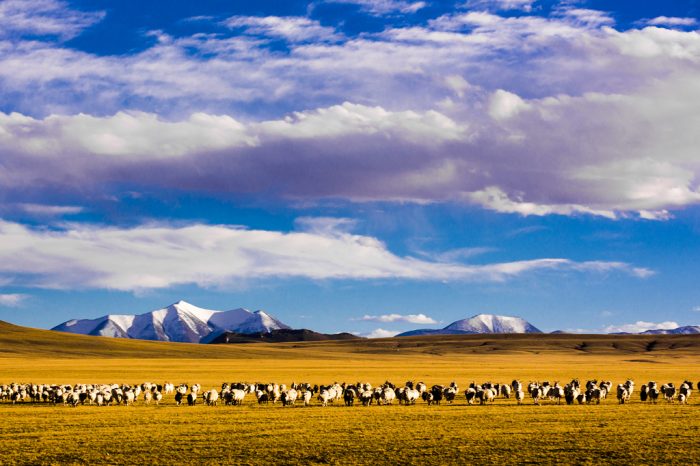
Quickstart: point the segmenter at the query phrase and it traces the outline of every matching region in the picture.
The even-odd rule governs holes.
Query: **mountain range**
[[[163,341],[198,343],[226,343],[260,341],[272,342],[293,341],[317,341],[331,339],[358,338],[350,334],[322,334],[306,329],[294,329],[262,310],[252,312],[243,308],[222,311],[200,308],[184,301],[180,301],[164,308],[138,315],[106,315],[96,319],[73,319],[56,326],[51,330],[88,335]],[[428,335],[488,334],[515,334],[542,333],[539,329],[524,319],[518,317],[487,314],[480,314],[456,321],[441,329],[420,329],[400,333],[397,337]],[[641,334],[700,334],[700,326],[685,326],[674,329],[647,330]],[[552,333],[566,333],[560,331]]]
[[[461,334],[502,333],[542,333],[541,331],[525,320],[519,317],[493,315],[491,314],[479,314],[469,318],[456,321],[441,329],[421,329],[405,332],[398,335],[398,337],[409,336],[428,335]]]
[[[139,315],[108,315],[95,319],[70,320],[55,327],[51,330],[88,335],[178,342],[207,343],[226,332],[233,332],[239,334],[266,333],[274,330],[291,328],[262,310],[252,312],[243,308],[226,311],[219,311],[200,308],[184,301],[180,301],[164,308]]]
[[[641,333],[643,335],[648,335],[653,334],[657,335],[662,334],[700,334],[700,326],[683,326],[673,329],[664,329],[648,330]]]

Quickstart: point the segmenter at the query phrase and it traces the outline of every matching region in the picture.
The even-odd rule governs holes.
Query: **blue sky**
[[[382,0],[320,0],[313,2],[173,2],[6,0],[0,1],[0,320],[47,328],[71,318],[97,317],[109,313],[142,313],[184,299],[202,307],[265,309],[292,326],[379,336],[422,327],[436,327],[482,312],[522,316],[544,330],[631,331],[700,323],[700,298],[696,289],[700,244],[699,136],[700,116],[700,2],[478,0],[442,1]]]

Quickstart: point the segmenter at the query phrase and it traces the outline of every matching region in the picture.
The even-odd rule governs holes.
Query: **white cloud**
[[[700,306],[696,306],[692,308],[692,311],[696,312],[700,312]]]
[[[695,18],[685,17],[675,17],[659,16],[645,21],[646,24],[652,26],[672,26],[670,27],[679,26],[694,26],[697,24],[697,20]]]
[[[376,238],[331,230],[315,232],[283,232],[242,229],[238,227],[198,225],[185,226],[149,225],[126,229],[83,225],[68,225],[61,230],[33,229],[16,223],[0,222],[0,278],[12,279],[13,283],[25,286],[52,288],[97,288],[135,291],[186,284],[195,284],[202,287],[224,287],[242,279],[300,277],[311,279],[393,279],[501,282],[530,273],[549,271],[596,273],[620,272],[643,278],[650,271],[617,262],[576,262],[565,259],[545,259],[477,265],[432,262],[394,255]]]
[[[370,339],[375,338],[387,338],[394,337],[401,332],[396,331],[386,330],[381,328],[377,328],[371,332],[364,334],[360,335]]]
[[[622,332],[629,333],[640,333],[648,330],[665,329],[674,329],[679,327],[679,323],[672,321],[667,321],[658,323],[642,321],[638,321],[634,323],[619,325],[612,325],[604,328],[604,333],[618,333]]]
[[[529,108],[529,105],[524,100],[514,93],[502,90],[498,90],[492,94],[489,105],[489,115],[496,120],[506,120]]]
[[[460,75],[450,75],[445,78],[445,81],[448,87],[453,90],[456,95],[460,98],[464,97],[466,91],[474,87]]]
[[[193,114],[186,120],[178,122],[164,121],[154,114],[120,112],[110,117],[97,117],[81,114],[70,116],[53,115],[40,120],[14,113],[8,114],[0,113],[0,139],[6,146],[15,145],[16,149],[30,154],[43,155],[64,154],[77,151],[98,156],[139,155],[155,158],[184,155],[196,151],[214,150],[255,144],[255,137],[246,133],[245,126],[228,116],[218,116],[199,113]]]
[[[434,255],[440,262],[453,262],[471,258],[480,255],[496,251],[496,248],[488,247],[468,247],[466,248],[459,248],[441,252],[441,253]]]
[[[303,17],[287,17],[269,16],[265,17],[249,16],[234,16],[226,20],[224,24],[231,28],[243,28],[247,33],[252,34],[283,38],[290,41],[299,42],[314,40],[336,40],[340,38],[333,27],[323,27],[318,21]]]
[[[391,0],[325,0],[326,3],[338,3],[358,5],[362,10],[373,15],[383,15],[395,13],[402,13],[407,14],[414,13],[426,7],[427,3],[423,1]]]
[[[57,216],[73,215],[78,214],[84,211],[83,207],[75,206],[70,206],[50,205],[27,203],[23,203],[16,206],[21,210],[27,213],[38,216],[44,216],[48,217]]]
[[[67,3],[57,0],[3,0],[0,4],[0,37],[19,35],[54,36],[65,40],[75,37],[86,28],[102,20],[105,12],[84,12],[69,8]]]
[[[536,0],[469,0],[464,4],[464,8],[471,9],[497,10],[501,10],[505,11],[510,10],[521,10],[527,12],[532,12],[532,7]]]
[[[296,113],[284,119],[259,122],[246,125],[226,115],[193,114],[187,119],[179,121],[166,121],[153,114],[138,112],[120,112],[110,117],[98,117],[81,114],[70,116],[52,115],[40,120],[16,113],[7,114],[0,112],[0,142],[19,151],[34,155],[80,152],[88,155],[107,156],[137,155],[143,158],[157,159],[162,157],[190,155],[203,152],[260,145],[260,140],[333,138],[361,134],[407,138],[418,142],[430,137],[433,141],[459,139],[465,130],[449,118],[435,111],[422,112],[391,112],[379,107],[371,107],[347,103],[330,107]]]
[[[558,12],[561,16],[569,18],[579,24],[596,27],[613,25],[615,21],[613,19],[608,13],[598,10],[579,8],[566,7],[558,9]]]
[[[424,314],[413,314],[403,315],[393,313],[395,314],[373,315],[365,315],[358,320],[386,323],[395,322],[403,322],[417,324],[435,324],[439,322]]]
[[[561,215],[584,214],[588,214],[600,216],[612,219],[616,219],[616,214],[612,211],[593,209],[585,206],[572,204],[541,204],[525,201],[521,198],[512,199],[498,187],[494,186],[490,186],[483,190],[473,192],[466,195],[469,200],[490,210],[503,213],[516,213],[525,216],[541,216],[555,214]]]
[[[333,236],[339,234],[344,234],[349,232],[355,227],[357,223],[354,219],[333,217],[300,217],[295,220],[295,227],[299,230],[315,234],[326,236]]]
[[[23,294],[0,294],[0,307],[18,307],[25,300],[30,296]]]

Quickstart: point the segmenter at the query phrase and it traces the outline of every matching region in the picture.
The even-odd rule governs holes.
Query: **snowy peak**
[[[396,336],[410,336],[440,334],[473,334],[496,333],[541,333],[541,331],[525,320],[519,317],[494,315],[492,314],[479,314],[469,318],[456,321],[447,326],[442,329],[420,329],[402,333]]]
[[[238,333],[267,333],[273,330],[284,329],[290,329],[290,327],[265,312],[265,311],[259,310],[253,313],[247,320],[240,325],[241,331]]]
[[[664,329],[648,330],[641,333],[642,335],[657,334],[700,334],[700,326],[683,326],[673,329]]]
[[[477,333],[541,333],[541,331],[525,320],[519,317],[505,316],[486,314],[480,314],[470,318],[456,321],[444,328],[446,329]]]
[[[227,311],[212,310],[198,307],[185,301],[179,301],[164,308],[138,315],[108,315],[95,319],[70,320],[53,328],[54,330],[87,335],[166,341],[198,343],[207,341],[225,332],[246,333],[265,333],[278,329],[289,329],[288,326],[263,311],[252,312],[243,308],[239,308]]]

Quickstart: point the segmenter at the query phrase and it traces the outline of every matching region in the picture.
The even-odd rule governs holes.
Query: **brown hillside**
[[[80,357],[135,358],[195,358],[228,359],[277,357],[287,359],[299,359],[308,358],[311,352],[324,357],[345,357],[349,354],[415,354],[438,355],[461,354],[541,354],[539,353],[622,355],[643,359],[657,355],[700,355],[700,335],[590,335],[556,334],[457,335],[437,335],[381,339],[280,343],[257,343],[229,345],[208,345],[146,341],[77,335],[18,326],[0,321],[0,357],[23,357],[28,356],[69,358]]]

